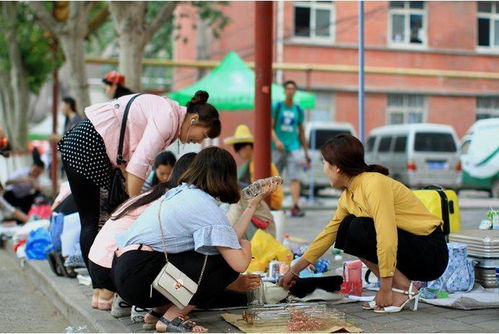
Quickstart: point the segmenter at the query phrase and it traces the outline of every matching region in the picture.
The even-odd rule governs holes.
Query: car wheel
[[[493,181],[491,189],[491,197],[498,198],[499,198],[499,179],[497,179]]]

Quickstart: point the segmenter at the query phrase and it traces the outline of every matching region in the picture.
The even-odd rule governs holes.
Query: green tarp
[[[186,105],[197,90],[205,90],[210,94],[209,103],[213,104],[218,110],[231,110],[254,109],[254,97],[255,75],[252,69],[245,64],[244,62],[235,52],[231,51],[216,68],[197,82],[180,90],[168,93],[167,96],[177,101],[182,105]],[[294,102],[298,104],[304,109],[310,109],[315,107],[315,94],[298,90],[294,98]],[[284,101],[284,88],[280,85],[272,84],[272,102]]]

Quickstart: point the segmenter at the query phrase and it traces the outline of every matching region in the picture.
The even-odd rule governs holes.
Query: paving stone
[[[492,315],[471,314],[465,317],[460,317],[458,320],[463,323],[472,325],[490,321],[499,319],[496,316]]]
[[[477,323],[473,325],[476,326],[482,329],[489,331],[495,332],[499,332],[499,318],[497,318],[494,320],[486,321],[481,323]]]

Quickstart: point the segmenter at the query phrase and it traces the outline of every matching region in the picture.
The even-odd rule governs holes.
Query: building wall
[[[365,3],[365,56],[366,66],[379,67],[424,69],[451,71],[499,72],[499,54],[477,52],[477,3],[470,1],[426,1],[427,47],[389,47],[389,1],[370,1]],[[499,80],[399,75],[367,74],[365,78],[366,92],[366,132],[387,122],[387,94],[419,94],[426,97],[427,114],[426,121],[453,125],[460,137],[475,120],[476,108],[476,96],[497,95],[499,91]],[[339,1],[335,3],[336,8],[334,36],[334,43],[322,45],[298,42],[293,38],[294,2],[284,2],[284,62],[339,65],[358,65],[357,43],[358,39],[358,2]],[[332,91],[331,120],[351,122],[357,129],[358,117],[357,94],[358,77],[356,73],[335,73],[286,71],[283,78],[296,80],[301,88],[317,91]],[[211,44],[210,59],[221,59],[227,52],[234,50],[246,61],[254,60],[254,2],[231,2],[226,6],[221,7],[231,21],[222,34],[221,38]],[[224,131],[233,133],[235,125],[243,122],[253,126],[252,112],[241,112],[237,117],[224,115]],[[176,53],[176,59],[193,59],[192,48],[187,45],[180,45]],[[194,42],[196,31],[188,30],[189,40],[188,44]],[[277,20],[277,2],[274,3],[274,26]],[[179,82],[180,87],[186,85]]]

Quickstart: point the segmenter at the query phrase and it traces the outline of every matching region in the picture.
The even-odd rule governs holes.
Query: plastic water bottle
[[[255,197],[259,195],[262,191],[264,186],[270,183],[277,183],[275,184],[280,185],[283,183],[283,179],[279,176],[274,176],[267,178],[263,179],[259,179],[243,189],[242,190],[243,197],[246,199],[250,199]]]

